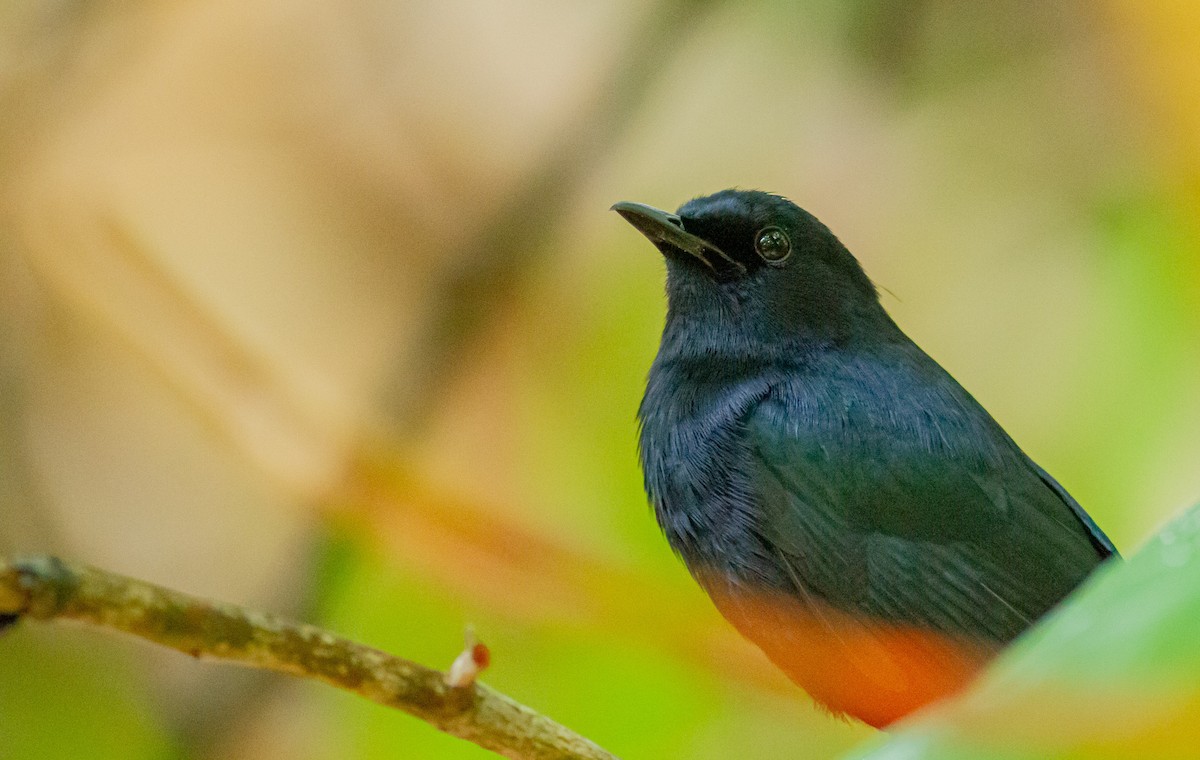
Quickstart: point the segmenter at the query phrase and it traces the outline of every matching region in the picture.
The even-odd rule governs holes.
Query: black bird
[[[1106,558],[1117,555],[1112,543],[1071,496],[1025,454],[971,395],[900,330],[881,306],[876,289],[855,258],[821,222],[783,197],[763,192],[728,190],[690,201],[673,214],[628,201],[612,207],[660,249],[667,263],[668,310],[662,340],[639,412],[641,462],[650,499],[666,538],[726,618],[827,709],[881,727],[963,686],[990,657],[1068,595]]]

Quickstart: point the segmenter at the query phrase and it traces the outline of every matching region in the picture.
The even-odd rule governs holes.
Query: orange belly
[[[817,601],[803,602],[788,597],[721,594],[711,585],[709,591],[723,615],[746,637],[755,643],[782,670],[817,701],[835,713],[849,715],[880,729],[931,703],[960,691],[998,650],[995,643],[973,641],[907,625],[857,617]]]

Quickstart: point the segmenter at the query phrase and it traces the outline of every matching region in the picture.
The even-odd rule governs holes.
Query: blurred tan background
[[[1200,5],[1168,2],[834,2],[374,2],[84,2],[20,0],[0,6],[0,553],[50,551],[196,593],[295,615],[435,666],[449,665],[470,622],[495,654],[487,681],[628,758],[835,757],[870,733],[823,715],[724,626],[672,556],[646,508],[636,463],[634,414],[662,324],[662,262],[607,206],[624,198],[666,207],[732,185],[783,192],[826,222],[862,260],[900,324],[980,399],[1027,450],[1071,490],[1126,552],[1200,492]],[[194,662],[80,628],[27,625],[0,640],[0,758],[367,758],[488,756],[406,717],[320,688]]]

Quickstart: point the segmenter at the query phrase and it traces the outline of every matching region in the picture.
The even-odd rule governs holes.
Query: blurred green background
[[[1200,4],[1164,0],[1081,2],[911,0],[572,2],[218,0],[172,3],[17,0],[0,5],[0,553],[53,552],[195,593],[298,616],[430,665],[448,666],[471,623],[494,653],[485,681],[629,758],[836,757],[872,738],[870,730],[825,716],[724,625],[660,539],[640,487],[633,420],[664,312],[662,261],[608,206],[621,199],[667,206],[732,185],[782,192],[823,219],[862,260],[900,324],[984,403],[1025,449],[1072,491],[1127,554],[1200,491]],[[73,626],[26,625],[0,639],[0,758],[462,758],[491,756],[407,717],[321,687],[202,663]]]

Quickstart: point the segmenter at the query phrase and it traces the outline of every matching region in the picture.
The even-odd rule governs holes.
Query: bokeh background
[[[894,316],[1130,551],[1200,492],[1200,5],[1167,0],[1083,2],[909,0],[574,2],[219,0],[180,2],[17,0],[0,5],[0,553],[53,552],[199,594],[298,616],[435,667],[450,664],[470,623],[494,653],[489,683],[629,758],[835,757],[870,738],[870,730],[824,716],[725,626],[664,545],[645,503],[636,462],[634,415],[663,316],[662,261],[608,206],[619,199],[666,206],[733,185],[780,191],[815,213],[863,260]],[[0,640],[0,759],[481,758],[489,755],[411,719],[325,688],[203,663],[78,627],[25,625]]]

